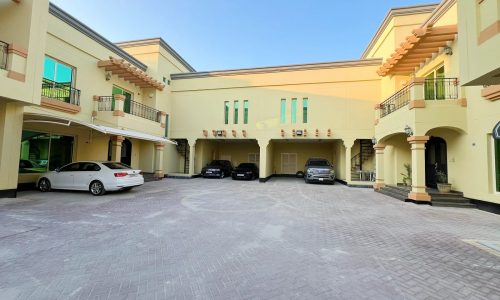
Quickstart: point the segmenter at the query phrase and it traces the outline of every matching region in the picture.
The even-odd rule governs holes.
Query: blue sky
[[[386,0],[382,1],[364,0],[351,1],[329,0],[311,0],[307,1],[289,0],[150,0],[143,1],[127,0],[104,1],[100,0],[53,0],[54,3],[113,42],[153,37],[161,37],[198,71],[281,65],[356,59],[360,57],[388,10],[392,7],[432,3],[432,0]]]

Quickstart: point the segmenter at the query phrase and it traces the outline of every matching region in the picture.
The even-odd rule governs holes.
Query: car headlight
[[[312,169],[307,169],[307,173],[308,175],[312,175],[314,173]]]

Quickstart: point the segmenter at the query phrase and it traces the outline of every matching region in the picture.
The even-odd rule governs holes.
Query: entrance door
[[[425,156],[426,166],[426,187],[436,188],[436,171],[441,171],[448,175],[447,166],[447,146],[445,140],[441,138],[437,137],[431,137],[426,144]]]
[[[129,166],[131,166],[131,158],[132,144],[129,139],[124,139],[123,143],[122,141],[121,156],[121,162]]]
[[[283,153],[282,152],[281,157],[282,174],[296,174],[297,170],[297,153]]]

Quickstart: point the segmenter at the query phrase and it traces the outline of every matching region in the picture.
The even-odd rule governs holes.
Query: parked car
[[[304,171],[304,179],[306,183],[317,182],[324,182],[334,184],[335,180],[335,172],[333,169],[333,167],[328,160],[321,158],[310,158],[306,163]]]
[[[236,167],[232,173],[232,178],[233,180],[238,179],[246,179],[253,180],[259,177],[259,170],[258,166],[254,163],[241,163]]]
[[[227,160],[214,160],[210,163],[206,166],[207,167],[202,168],[201,175],[205,178],[212,177],[221,178],[221,179],[227,176],[231,175],[232,171],[233,171],[233,167],[231,162]]]
[[[41,175],[37,183],[38,189],[43,192],[47,192],[53,189],[76,190],[89,190],[94,196],[103,195],[106,191],[129,190],[144,183],[144,179],[140,170],[132,169],[123,163],[115,162],[105,162],[83,161],[68,164],[53,171],[47,172]]]

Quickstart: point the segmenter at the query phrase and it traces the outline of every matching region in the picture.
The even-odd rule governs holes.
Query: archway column
[[[121,160],[122,144],[125,139],[123,136],[112,136],[111,139],[111,161],[120,162]]]
[[[375,182],[373,186],[375,190],[379,190],[385,186],[384,179],[384,150],[386,146],[387,145],[381,144],[376,144],[372,147],[375,149],[376,171],[376,177]]]
[[[198,140],[192,139],[194,140],[188,140],[189,145],[187,146],[191,147],[189,149],[189,175],[193,176],[194,174],[195,176],[195,160],[196,142]]]
[[[260,139],[258,140],[259,150],[259,181],[261,182],[265,182],[268,178],[268,174],[272,171],[267,169],[268,167],[267,162],[269,158],[268,157],[268,148],[270,141],[269,139]]]
[[[154,170],[154,174],[155,178],[160,179],[164,178],[163,159],[164,143],[155,143],[155,155]]]
[[[350,184],[352,180],[351,176],[352,168],[351,162],[352,156],[352,145],[353,147],[355,141],[352,139],[346,139],[348,140],[343,140],[343,143],[345,147],[345,171],[346,175],[345,181],[349,184]]]
[[[411,145],[412,169],[412,182],[411,191],[408,195],[409,199],[419,202],[428,202],[432,199],[426,190],[425,165],[425,145],[429,139],[429,136],[412,136],[406,139]]]

